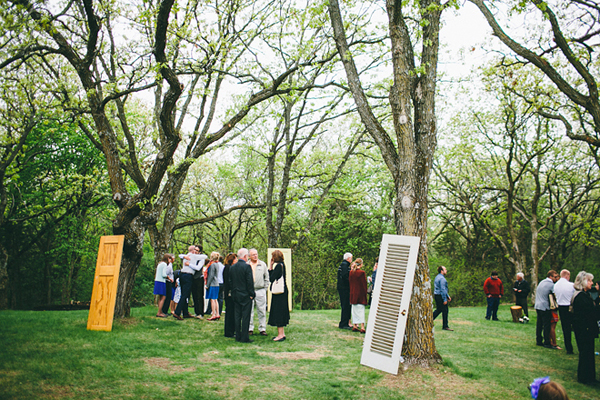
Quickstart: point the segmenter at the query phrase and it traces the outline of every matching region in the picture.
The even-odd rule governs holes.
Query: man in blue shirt
[[[441,313],[443,317],[443,330],[454,331],[448,327],[448,304],[451,300],[451,298],[448,294],[448,285],[445,276],[447,273],[447,269],[443,266],[438,266],[438,274],[434,281],[434,296],[436,304],[436,309],[433,314],[433,320]]]

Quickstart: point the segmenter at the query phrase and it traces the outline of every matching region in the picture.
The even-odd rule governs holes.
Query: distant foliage
[[[363,258],[367,277],[371,274],[374,263],[379,254],[379,247],[383,233],[394,233],[393,222],[389,217],[389,211],[384,215],[363,210],[354,207],[350,204],[339,201],[331,203],[308,240],[303,243],[294,253],[294,301],[301,305],[301,309],[323,309],[339,307],[339,299],[337,291],[337,269],[341,262],[344,253],[351,252],[355,258]]]

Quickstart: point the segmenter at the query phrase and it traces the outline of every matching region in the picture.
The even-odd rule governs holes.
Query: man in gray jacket
[[[270,286],[270,282],[267,265],[262,261],[258,259],[258,253],[256,249],[249,249],[249,259],[248,263],[252,268],[254,280],[254,288],[256,295],[253,301],[249,327],[249,334],[253,334],[254,328],[254,309],[256,308],[258,316],[258,327],[260,335],[266,336],[266,326],[267,290]]]
[[[535,302],[535,307],[537,315],[536,332],[536,345],[548,348],[553,348],[550,342],[550,333],[552,313],[551,314],[549,296],[554,290],[554,285],[559,278],[558,273],[551,269],[547,274],[547,278],[540,282],[537,287]]]

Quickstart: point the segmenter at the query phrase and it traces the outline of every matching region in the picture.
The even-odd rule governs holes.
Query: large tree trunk
[[[114,232],[116,234],[121,234],[125,236],[119,279],[118,287],[115,306],[115,316],[125,317],[130,315],[130,300],[135,282],[135,277],[143,255],[143,245],[145,229],[137,217],[126,229],[119,229]]]
[[[168,251],[175,228],[177,220],[179,208],[179,199],[182,188],[188,173],[188,168],[175,174],[170,174],[167,182],[159,200],[155,206],[154,213],[158,216],[164,211],[162,226],[159,230],[156,223],[149,224],[148,229],[150,239],[154,252],[155,265],[161,262],[163,255]],[[171,186],[166,190],[167,185]]]
[[[404,235],[419,236],[421,241],[406,332],[406,337],[402,352],[407,364],[427,364],[441,359],[435,348],[433,333],[432,299],[427,252],[427,213],[429,178],[436,146],[435,92],[438,55],[440,18],[442,7],[436,0],[424,0],[419,3],[420,17],[427,21],[423,28],[423,46],[420,57],[422,73],[416,73],[415,54],[403,6],[400,0],[388,0],[386,5],[389,19],[389,32],[392,46],[391,50],[394,82],[389,94],[389,104],[393,116],[396,144],[374,114],[362,88],[359,74],[349,49],[338,0],[330,0],[329,9],[336,43],[360,117],[365,127],[380,149],[384,160],[394,180],[396,196],[394,206],[396,233]]]
[[[442,359],[437,352],[433,335],[429,334],[433,329],[433,316],[431,302],[432,298],[428,259],[427,232],[427,196],[422,196],[428,192],[423,187],[412,193],[403,190],[403,196],[398,196],[394,206],[396,221],[396,231],[400,234],[421,237],[421,245],[419,251],[413,286],[413,295],[410,306],[405,339],[403,347],[403,356],[407,364],[418,364],[425,365]],[[415,172],[411,179],[416,185],[418,181]],[[414,198],[414,202],[408,200]]]

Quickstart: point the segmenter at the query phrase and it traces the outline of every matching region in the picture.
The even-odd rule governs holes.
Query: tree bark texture
[[[115,316],[126,317],[130,315],[130,300],[135,281],[135,277],[143,255],[143,245],[145,230],[143,224],[136,218],[131,224],[129,224],[126,230],[115,232],[117,234],[123,234],[125,237],[123,250],[123,254],[119,276],[115,307]]]
[[[419,3],[420,17],[427,21],[423,30],[423,44],[419,74],[415,68],[415,53],[400,0],[388,0],[386,4],[388,15],[393,71],[393,83],[389,95],[389,104],[392,112],[397,146],[375,116],[362,89],[359,75],[349,50],[338,1],[330,0],[329,10],[336,43],[360,117],[368,132],[380,148],[384,160],[394,180],[396,198],[394,204],[396,232],[403,235],[419,236],[421,241],[402,355],[405,359],[405,365],[424,364],[440,360],[433,338],[432,298],[427,251],[427,221],[429,180],[437,141],[436,137],[437,131],[435,112],[435,94],[439,40],[440,17],[442,8],[438,1],[424,0]]]

